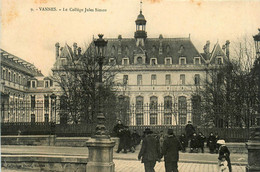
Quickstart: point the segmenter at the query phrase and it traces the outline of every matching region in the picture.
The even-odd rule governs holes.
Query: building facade
[[[146,20],[141,10],[135,22],[136,26],[136,30],[133,38],[124,38],[120,35],[116,38],[108,38],[107,50],[105,62],[105,66],[117,66],[112,70],[118,70],[115,80],[116,84],[119,88],[117,92],[119,96],[119,103],[122,101],[128,104],[127,117],[125,122],[131,125],[184,125],[189,121],[200,121],[200,114],[195,112],[197,104],[193,96],[198,87],[203,87],[203,83],[207,78],[207,73],[210,69],[227,62],[229,55],[229,41],[221,47],[217,42],[210,52],[210,44],[209,40],[204,47],[204,52],[200,53],[193,44],[190,37],[178,38],[164,38],[163,35],[159,35],[158,38],[148,38],[146,30]],[[73,50],[66,44],[61,50],[58,43],[56,45],[56,62],[53,69],[57,72],[62,64],[64,64],[68,61],[81,55],[81,49],[74,43]],[[119,114],[119,119],[124,118]]]
[[[51,113],[51,96],[53,93],[53,80],[48,77],[44,77],[40,70],[38,69],[32,64],[0,48],[1,58],[1,82],[0,86],[1,92],[1,122],[50,122],[55,120]]]

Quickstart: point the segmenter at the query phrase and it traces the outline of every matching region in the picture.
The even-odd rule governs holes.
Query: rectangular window
[[[35,107],[36,101],[35,100],[35,96],[31,96],[31,108],[34,109]]]
[[[31,81],[32,85],[32,88],[35,88],[36,86],[36,82],[35,81]]]
[[[156,85],[156,75],[154,74],[152,75],[151,76],[151,85]]]
[[[128,84],[128,75],[123,75],[123,84],[126,85]]]
[[[200,85],[200,75],[199,74],[195,74],[194,80],[195,84],[196,85]]]
[[[11,73],[9,71],[8,76],[8,81],[11,81]]]
[[[137,113],[136,116],[136,125],[143,125],[143,113]]]
[[[151,113],[150,116],[150,125],[156,125],[157,123],[157,113]]]
[[[152,59],[151,61],[151,65],[156,65],[156,59]]]
[[[200,63],[200,59],[199,58],[195,58],[194,62],[196,64],[194,65],[199,65]]]
[[[186,63],[186,58],[185,57],[181,57],[179,60],[179,64],[181,65],[185,65]]]
[[[111,65],[115,65],[115,60],[116,59],[113,58],[109,59],[110,66]]]
[[[49,107],[49,96],[44,96],[44,105],[45,109],[48,109]]]
[[[164,124],[167,125],[171,125],[172,123],[172,114],[170,113],[165,113],[164,116]]]
[[[186,75],[182,74],[180,76],[181,85],[185,85],[185,76]]]
[[[128,59],[124,59],[123,62],[124,65],[128,65]]]
[[[222,64],[222,58],[217,58],[217,64],[220,65]]]
[[[6,73],[5,75],[5,70],[3,70],[2,73],[2,79],[6,79],[6,75],[5,77]]]
[[[137,75],[137,85],[142,85],[142,75]]]
[[[166,64],[168,65],[172,64],[170,62],[170,59],[166,59]]]
[[[166,85],[170,85],[171,83],[171,75],[170,74],[166,74],[165,77],[165,83]]]
[[[35,123],[35,114],[31,114],[31,123]]]
[[[49,114],[46,114],[44,115],[45,119],[44,117],[44,122],[47,123],[49,122]]]
[[[48,88],[49,86],[49,81],[45,81],[45,88]]]

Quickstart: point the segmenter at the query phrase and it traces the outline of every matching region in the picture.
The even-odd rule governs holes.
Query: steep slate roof
[[[226,55],[220,46],[219,43],[217,43],[215,44],[210,57],[210,63],[215,63],[216,57],[218,56],[222,56],[224,61],[224,63],[228,61],[228,59]]]
[[[29,75],[34,76],[43,76],[43,75],[40,70],[39,70],[32,64],[16,56],[9,53],[2,49],[0,49],[1,54],[1,66],[3,66],[2,64],[3,64],[11,68],[13,68],[21,71]]]
[[[172,63],[174,64],[178,64],[179,62],[179,57],[186,57],[186,60],[187,64],[193,64],[193,58],[196,57],[202,57],[189,38],[161,38],[163,39],[155,38],[147,38],[145,41],[145,46],[141,47],[146,53],[148,63],[150,62],[150,58],[157,58],[157,59],[158,64],[164,64],[164,58],[167,57],[171,57],[172,59]],[[117,39],[110,39],[112,38],[106,40],[108,40],[107,48],[107,52],[106,56],[110,58],[116,58],[118,64],[121,64],[122,60],[122,58],[127,57],[129,58],[130,64],[133,64],[134,60],[134,54],[135,54],[139,51],[140,47],[136,46],[136,40],[133,38],[127,38]],[[159,54],[160,42],[162,42],[162,54]],[[120,47],[121,49],[121,54],[118,54]],[[181,50],[181,47],[183,47],[183,50]],[[113,54],[113,50],[114,48],[114,52]],[[129,52],[127,55],[127,51]],[[204,60],[202,60],[203,64]]]

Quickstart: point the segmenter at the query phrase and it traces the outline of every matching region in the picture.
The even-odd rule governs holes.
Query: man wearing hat
[[[154,168],[157,160],[159,160],[160,152],[159,144],[155,137],[152,134],[154,133],[148,128],[146,128],[145,131],[146,136],[145,137],[143,140],[140,152],[139,151],[138,159],[139,161],[142,157],[142,163],[144,163],[145,172],[154,172]]]
[[[220,145],[219,150],[219,155],[218,159],[220,160],[222,156],[223,157],[224,156],[228,164],[229,172],[232,172],[230,157],[230,152],[225,144],[225,140],[218,140],[217,143],[218,144]]]
[[[175,136],[173,132],[173,129],[168,129],[168,135],[164,141],[163,144],[162,153],[161,157],[165,156],[164,157],[165,165],[165,171],[168,172],[178,172],[178,166],[179,154],[179,150],[181,150],[181,145],[179,141]]]

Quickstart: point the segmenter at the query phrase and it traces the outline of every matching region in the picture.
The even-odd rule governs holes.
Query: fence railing
[[[34,123],[30,123],[23,122],[19,123],[1,123],[1,135],[56,135],[60,137],[85,137],[90,136],[94,134],[96,124],[64,124],[46,123],[44,122],[40,123],[38,122]],[[211,132],[216,133],[223,139],[230,142],[235,141],[244,142],[249,139],[250,133],[249,129],[237,128],[210,128],[195,126],[197,132],[202,132],[207,138]],[[148,127],[155,133],[160,133],[162,130],[166,135],[168,128],[174,129],[174,134],[178,136],[185,132],[185,126],[173,125],[163,125],[151,126],[143,125],[141,126],[129,126],[130,131],[136,130],[141,136],[144,130]],[[107,127],[109,133],[113,134],[112,131],[114,129]]]

